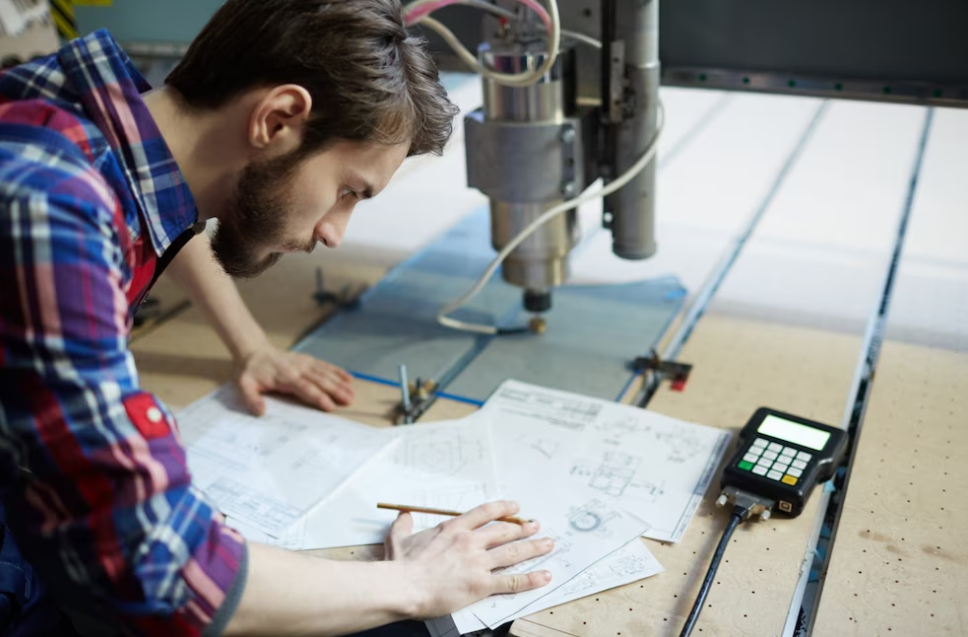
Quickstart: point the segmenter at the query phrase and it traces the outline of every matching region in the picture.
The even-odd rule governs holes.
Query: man
[[[140,389],[127,341],[133,313],[165,266],[192,292],[239,363],[239,382],[253,410],[260,410],[260,391],[288,391],[326,410],[353,400],[345,373],[307,358],[287,355],[271,348],[224,273],[254,277],[286,252],[339,245],[356,201],[379,194],[407,155],[441,151],[451,132],[453,113],[428,54],[404,29],[398,0],[229,0],[211,20],[161,90],[151,91],[110,36],[103,31],[69,44],[57,54],[0,75],[0,494],[9,525],[31,567],[79,632],[86,634],[344,634],[402,619],[442,615],[492,594],[545,585],[549,574],[501,575],[493,571],[552,550],[550,541],[524,540],[538,528],[490,522],[517,511],[512,503],[491,503],[424,533],[411,535],[412,520],[404,513],[389,532],[385,562],[328,562],[248,542],[232,530],[191,483],[176,425],[166,407]],[[212,217],[219,221],[210,247],[196,228]]]

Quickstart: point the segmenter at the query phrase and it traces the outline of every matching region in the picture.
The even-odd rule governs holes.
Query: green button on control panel
[[[738,468],[742,470],[748,471],[752,469],[754,467],[753,463],[745,461],[741,461],[738,465]]]

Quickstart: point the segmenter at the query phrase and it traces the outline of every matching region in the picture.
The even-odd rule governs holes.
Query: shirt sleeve
[[[0,497],[10,513],[10,523],[25,554],[77,625],[111,627],[113,633],[157,635],[208,635],[225,625],[240,597],[245,577],[246,548],[242,536],[223,525],[224,519],[192,484],[184,450],[172,415],[158,399],[139,389],[132,356],[128,348],[127,264],[119,247],[114,211],[102,210],[68,188],[65,193],[0,198],[0,466]]]

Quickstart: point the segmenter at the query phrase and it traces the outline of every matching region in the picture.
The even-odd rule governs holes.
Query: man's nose
[[[334,215],[323,220],[320,225],[318,235],[320,241],[328,248],[337,248],[341,244],[344,237],[348,221],[348,215]]]

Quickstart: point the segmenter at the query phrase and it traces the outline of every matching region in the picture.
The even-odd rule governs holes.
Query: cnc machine
[[[538,82],[526,87],[507,86],[483,77],[484,104],[465,118],[468,184],[489,196],[493,247],[499,251],[548,208],[574,198],[601,177],[606,184],[630,169],[657,136],[659,71],[658,48],[658,0],[644,3],[634,0],[602,2],[601,24],[593,29],[590,12],[567,12],[567,3],[561,3],[563,32],[559,54],[552,68]],[[546,222],[509,255],[503,265],[503,278],[524,289],[524,308],[536,313],[551,308],[551,289],[568,278],[569,255],[579,235],[574,208]],[[549,54],[547,34],[537,15],[518,2],[499,0],[496,4],[519,14],[518,20],[486,16],[483,28],[485,38],[478,50],[482,65],[511,74],[538,68]],[[605,198],[603,223],[612,233],[614,254],[627,259],[645,259],[654,254],[655,163],[654,159],[618,192]]]

